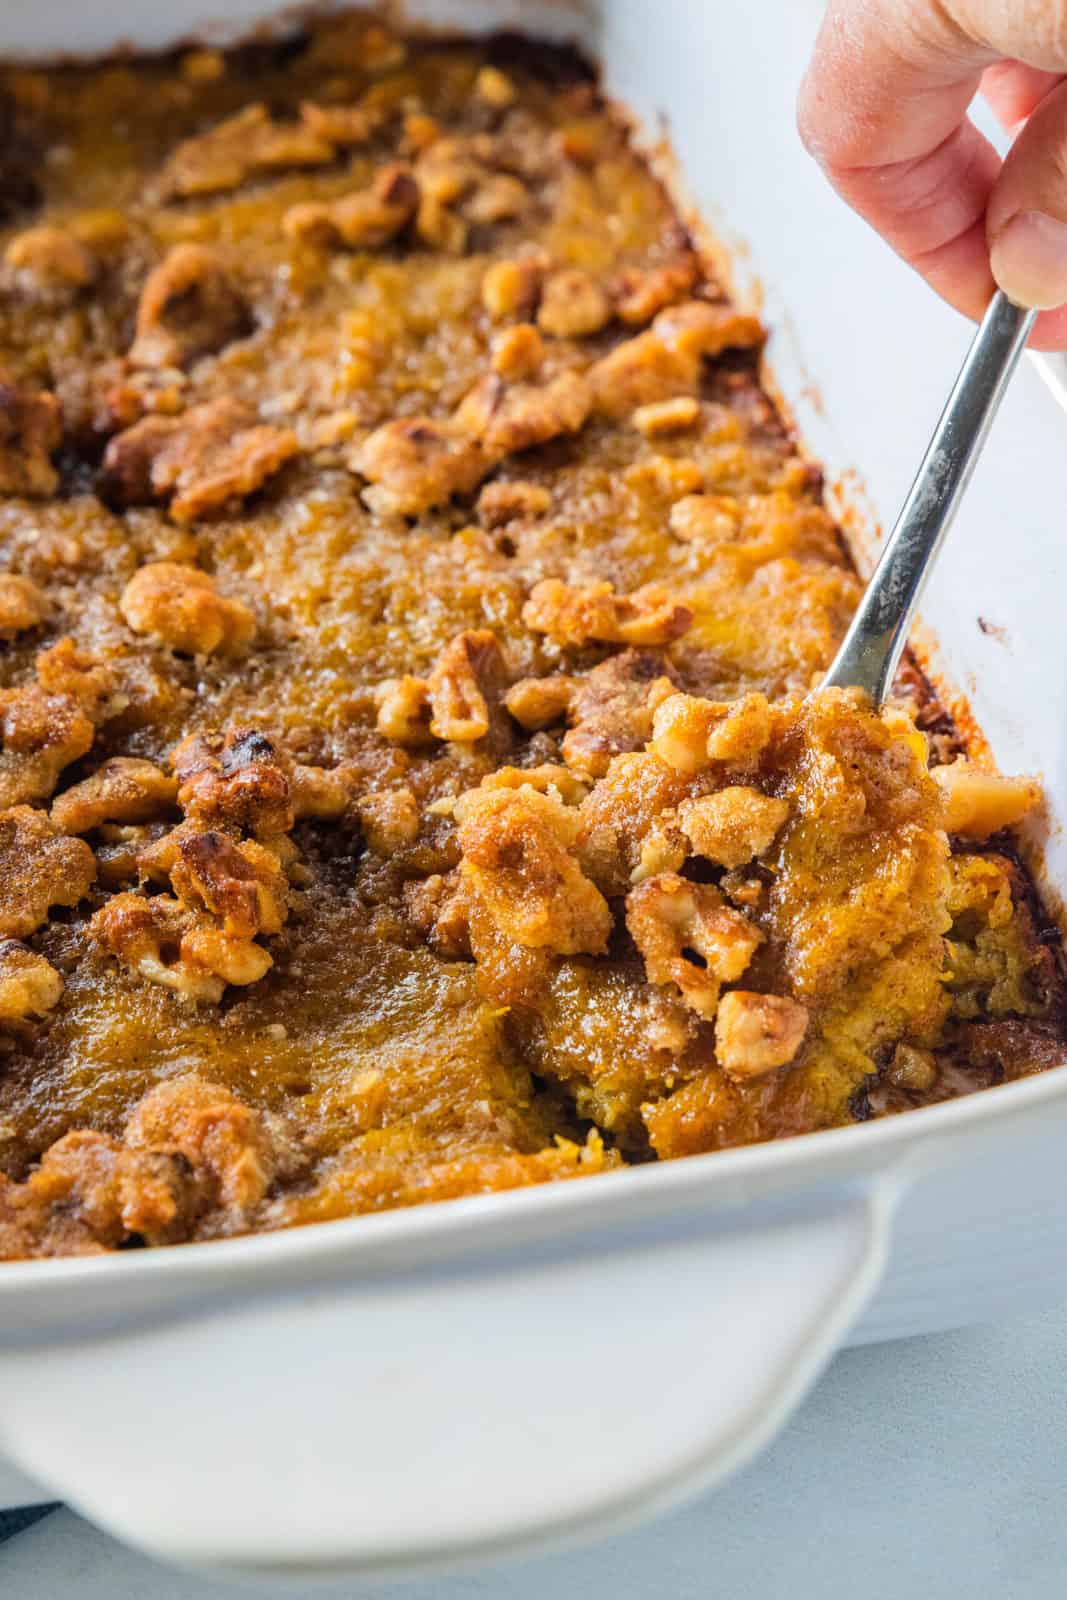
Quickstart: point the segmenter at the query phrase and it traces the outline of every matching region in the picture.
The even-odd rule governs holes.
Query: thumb
[[[1011,149],[991,193],[986,212],[986,229],[990,250],[990,262],[995,280],[1012,301],[1024,306],[1047,309],[1067,304],[1067,82],[1061,82],[1036,108]]]

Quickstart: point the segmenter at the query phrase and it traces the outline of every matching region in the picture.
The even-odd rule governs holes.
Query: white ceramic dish
[[[1006,1314],[1067,1288],[1067,1223],[1060,1148],[1067,1133],[1067,1068],[904,1118],[557,1187],[476,1199],[220,1245],[0,1268],[0,1504],[55,1495],[150,1553],[203,1567],[282,1576],[437,1568],[596,1533],[626,1523],[723,1476],[773,1435],[837,1347]],[[892,516],[969,335],[826,191],[792,134],[793,93],[818,15],[815,0],[740,7],[713,0],[603,0],[602,5],[427,1],[406,8],[413,18],[473,29],[495,24],[578,38],[603,65],[606,82],[653,130],[662,112],[698,206],[725,238],[748,241],[736,260],[742,293],[763,280],[773,369],[808,444],[848,492],[861,560],[875,524],[856,515],[858,467],[874,517]],[[1067,650],[1057,602],[1066,566],[1060,526],[1067,420],[1031,369],[1013,387],[926,607],[926,618],[1002,765],[1044,773],[1051,807],[1035,839],[1050,890],[1067,884],[1067,855],[1056,824],[1067,800],[1060,707]],[[193,34],[238,32],[273,9],[261,0],[174,0],[164,8],[0,0],[0,54],[98,51],[127,40],[148,49]]]

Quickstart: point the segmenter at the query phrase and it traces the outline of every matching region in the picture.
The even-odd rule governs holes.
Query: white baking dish
[[[463,1562],[610,1529],[716,1480],[767,1441],[842,1343],[905,1335],[1018,1310],[1067,1290],[1067,1213],[1061,1177],[1067,1125],[1067,1070],[901,1118],[567,1185],[475,1199],[225,1244],[0,1268],[0,1502],[59,1495],[118,1535],[158,1555],[210,1568],[279,1574],[383,1573]],[[714,228],[749,247],[734,258],[742,293],[763,281],[774,373],[808,443],[846,493],[860,553],[900,499],[969,335],[826,191],[792,134],[792,99],[816,20],[816,0],[738,6],[714,0],[604,0],[602,5],[430,1],[407,8],[415,18],[470,28],[505,24],[579,38],[603,66],[607,84],[654,130],[662,112],[698,205]],[[1067,645],[1058,610],[1065,565],[1060,528],[1067,421],[1032,369],[1020,372],[932,590],[925,617],[1002,766],[1044,773],[1050,811],[1031,841],[1048,889],[1067,884],[1067,854],[1056,825],[1067,801],[1060,709]],[[174,0],[165,8],[0,0],[0,54],[91,51],[128,41],[145,47],[247,27],[272,9],[261,0]]]

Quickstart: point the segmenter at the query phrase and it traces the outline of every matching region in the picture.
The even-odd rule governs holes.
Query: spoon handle
[[[894,677],[913,615],[927,578],[967,486],[1008,383],[1022,353],[1037,314],[1018,307],[997,290],[978,329],[911,488],[846,635],[824,681],[830,687],[863,687],[877,707],[882,704]]]

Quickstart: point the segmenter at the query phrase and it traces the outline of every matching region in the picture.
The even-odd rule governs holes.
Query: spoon
[[[950,525],[968,485],[1010,379],[1020,359],[1037,313],[1017,306],[998,290],[994,295],[972,343],[911,488],[846,635],[824,681],[824,687],[862,687],[878,709],[882,705],[893,681],[913,615]]]

